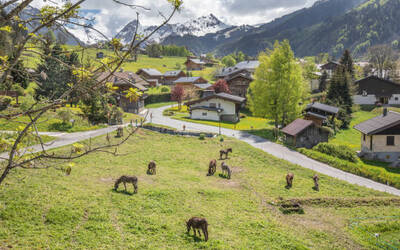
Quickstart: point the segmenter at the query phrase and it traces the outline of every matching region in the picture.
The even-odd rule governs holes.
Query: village
[[[200,249],[400,249],[400,102],[400,50],[392,44],[369,44],[361,55],[360,48],[349,47],[307,56],[299,55],[297,43],[287,39],[278,40],[261,48],[256,55],[236,49],[233,53],[221,53],[219,48],[204,54],[186,45],[171,44],[151,39],[152,32],[138,35],[146,29],[135,27],[131,41],[119,36],[89,44],[71,44],[58,30],[64,23],[77,24],[80,3],[74,1],[61,7],[44,5],[38,15],[39,23],[8,17],[8,8],[15,3],[0,0],[0,249],[104,249]],[[167,1],[172,11],[169,17],[160,14],[164,22],[152,29],[164,32],[170,19],[182,10],[182,1]],[[234,43],[236,32],[246,26],[239,26],[226,33],[218,33]],[[188,39],[204,37],[185,34],[167,39]],[[116,1],[126,11],[138,8]],[[16,12],[32,7],[16,3]],[[280,23],[280,19],[271,23],[271,30]],[[91,26],[83,24],[88,36]]]

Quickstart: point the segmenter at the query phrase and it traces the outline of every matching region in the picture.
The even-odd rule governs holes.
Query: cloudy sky
[[[175,15],[171,23],[183,22],[189,19],[198,17],[212,13],[221,20],[229,24],[237,25],[244,24],[248,24],[253,25],[268,22],[276,18],[302,8],[312,5],[317,0],[183,0],[184,4],[181,12]],[[160,12],[167,16],[171,9],[168,4],[167,0],[119,0],[117,1],[145,6],[148,10],[140,9],[142,8],[133,9],[116,4],[113,0],[87,0],[82,6],[83,14],[88,17],[97,19],[95,27],[102,31],[109,36],[116,34],[124,25],[136,18],[136,12],[140,12],[140,19],[142,24],[147,25],[153,25],[161,22]],[[35,0],[33,6],[39,7],[49,3],[49,0]],[[62,1],[60,0],[51,0],[54,1]]]

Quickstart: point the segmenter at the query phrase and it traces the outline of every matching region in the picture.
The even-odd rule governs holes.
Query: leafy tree
[[[11,72],[11,75],[14,83],[18,84],[20,86],[25,89],[28,87],[29,79],[29,75],[28,75],[24,66],[22,60],[18,60],[17,63]]]
[[[368,51],[369,61],[370,63],[376,71],[378,76],[382,78],[386,76],[387,71],[392,71],[394,67],[396,59],[395,55],[396,55],[391,47],[387,45],[377,45],[377,46],[370,47]]]
[[[221,79],[219,80],[212,86],[213,90],[217,93],[226,93],[231,94],[231,92],[227,83],[226,80]]]
[[[184,99],[185,92],[183,87],[181,85],[177,85],[172,89],[171,94],[171,99],[178,102],[179,110],[181,109],[181,104]]]
[[[302,73],[302,68],[297,62],[288,40],[284,40],[282,43],[276,42],[274,46],[274,50],[261,53],[259,57],[260,65],[256,70],[255,75],[255,81],[250,84],[250,90],[248,96],[250,110],[257,116],[273,119],[276,127],[280,124],[285,125],[298,117],[301,113],[303,109],[303,104],[308,92]]]
[[[222,63],[227,67],[231,67],[235,66],[237,62],[236,61],[232,56],[229,55],[222,58]]]

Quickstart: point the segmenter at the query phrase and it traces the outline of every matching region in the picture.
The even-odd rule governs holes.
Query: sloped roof
[[[230,81],[236,78],[241,77],[242,77],[251,81],[255,80],[252,78],[252,77],[242,73],[238,74],[236,74],[228,78],[227,81]]]
[[[392,111],[388,111],[387,115],[385,117],[383,114],[356,125],[354,128],[355,129],[367,135],[372,135],[380,132],[400,124],[400,113],[399,113]]]
[[[204,64],[206,63],[199,59],[190,59],[187,61],[191,61],[196,64]]]
[[[241,97],[225,93],[219,93],[217,94],[216,94],[204,97],[197,100],[191,101],[186,103],[186,105],[190,106],[191,105],[205,101],[215,98],[219,99],[223,99],[229,101],[240,104],[245,102],[246,99]]]
[[[253,69],[253,70],[257,68],[259,65],[260,64],[259,61],[258,61],[252,60],[254,61],[243,61],[236,64],[235,67],[239,69]]]
[[[112,82],[114,86],[130,85],[142,91],[146,91],[147,89],[148,88],[144,87],[149,85],[149,83],[133,72],[126,71],[124,72],[116,72],[111,75],[110,76],[110,72],[104,72],[100,74],[97,78],[98,83],[99,82],[103,81],[106,79],[107,82]]]
[[[169,76],[174,77],[172,76],[177,76],[182,72],[184,71],[181,70],[178,70],[174,71],[168,71],[164,73],[164,76],[168,77]]]
[[[336,114],[339,112],[339,108],[325,104],[324,104],[317,102],[313,102],[315,103],[308,104],[306,110],[308,110],[312,108],[324,111],[329,113]]]
[[[369,75],[371,76],[368,76],[355,82],[355,84],[358,84],[363,82],[367,80],[373,79],[384,82],[390,84],[394,85],[398,87],[400,86],[400,83],[395,82],[388,79],[381,78],[377,76],[373,75]]]
[[[202,77],[182,77],[174,81],[174,83],[193,83]]]
[[[296,136],[302,132],[310,126],[314,125],[313,124],[313,121],[301,119],[299,118],[294,121],[281,130],[284,133],[292,136]]]
[[[201,89],[206,89],[212,86],[211,84],[207,83],[203,83],[199,84],[195,84],[193,85]]]
[[[148,68],[141,68],[143,69],[139,69],[137,72],[137,74],[140,74],[141,70],[142,71],[151,76],[162,76],[163,74],[157,70],[156,69]]]

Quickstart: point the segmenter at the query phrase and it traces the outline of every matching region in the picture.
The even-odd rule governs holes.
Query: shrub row
[[[335,157],[324,154],[317,151],[300,148],[299,152],[311,158],[347,172],[354,174],[371,179],[378,182],[392,186],[396,188],[400,188],[400,175],[386,172],[383,168],[375,167],[364,164],[360,162],[358,163],[354,163],[336,158]]]
[[[313,149],[319,152],[335,157],[355,163],[358,162],[358,158],[355,151],[354,151],[349,147],[345,145],[337,145],[326,143],[321,143],[316,146]]]
[[[171,101],[171,94],[169,93],[164,93],[162,94],[154,94],[150,95],[145,99],[145,103],[146,105],[156,103],[167,102]]]

